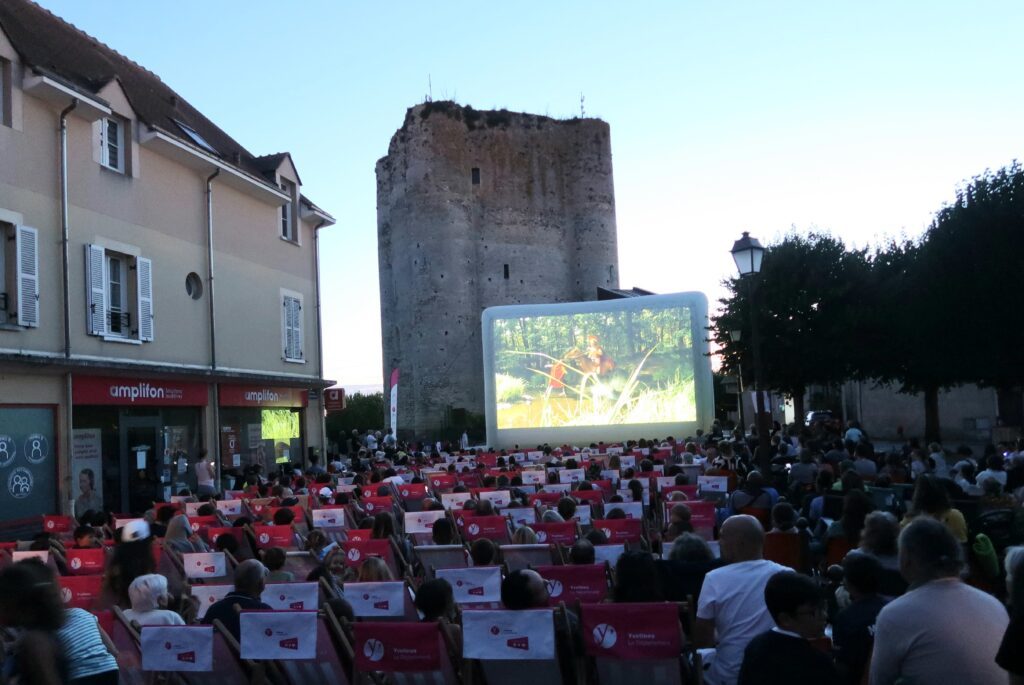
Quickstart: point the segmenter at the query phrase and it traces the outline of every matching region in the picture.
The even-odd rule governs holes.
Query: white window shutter
[[[154,337],[152,282],[152,263],[150,259],[139,257],[137,261],[137,265],[138,319],[139,341],[152,341]]]
[[[107,331],[106,318],[106,264],[104,248],[96,245],[86,244],[86,289],[87,297],[86,308],[88,332],[93,335],[105,335]]]
[[[39,323],[39,288],[38,265],[38,230],[27,226],[18,225],[15,229],[17,286],[17,323],[22,326],[29,327],[37,327]]]
[[[301,302],[299,298],[285,295],[282,302],[283,308],[282,314],[284,358],[288,360],[302,360]]]
[[[303,359],[302,320],[302,315],[301,311],[302,307],[301,299],[297,298],[293,298],[293,315],[292,319],[294,348],[294,354],[292,358],[297,359]]]

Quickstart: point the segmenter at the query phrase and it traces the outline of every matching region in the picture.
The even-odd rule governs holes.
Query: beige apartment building
[[[258,463],[273,471],[275,462],[303,463],[324,445],[321,352],[317,234],[335,220],[301,194],[301,180],[289,154],[252,155],[148,71],[27,0],[0,2],[0,523],[0,534],[45,514],[103,507],[116,512],[137,513],[183,487],[196,487],[196,466],[204,450],[227,470]]]

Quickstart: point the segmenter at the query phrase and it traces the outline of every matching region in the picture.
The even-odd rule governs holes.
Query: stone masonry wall
[[[483,376],[480,313],[493,305],[562,302],[595,299],[597,286],[618,288],[618,264],[609,124],[595,119],[554,120],[546,117],[502,111],[483,112],[446,102],[424,103],[408,110],[403,125],[392,138],[387,156],[377,162],[378,242],[385,389],[392,367],[401,369],[398,418],[400,435],[432,438],[443,425],[448,406],[483,413]]]

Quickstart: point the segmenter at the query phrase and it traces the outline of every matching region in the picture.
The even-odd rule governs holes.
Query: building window
[[[472,185],[480,185],[480,169],[477,167],[473,167],[471,170],[471,175]]]
[[[111,170],[120,173],[125,173],[125,158],[127,122],[114,118],[101,119],[101,139],[100,144],[101,164]]]
[[[508,280],[510,277],[510,269],[508,264],[504,264],[504,270],[503,268],[504,275],[504,279]]]
[[[9,61],[0,58],[0,124],[8,127],[12,126],[12,69]]]
[[[282,291],[282,343],[284,360],[289,362],[304,363],[303,342],[303,335],[302,296],[297,293]]]
[[[28,327],[37,327],[39,322],[38,257],[38,231],[31,227],[0,222],[0,324]]]
[[[86,245],[87,310],[87,329],[90,334],[113,340],[152,341],[154,337],[152,278],[152,261],[146,258],[133,256],[109,250],[99,245]]]
[[[294,193],[295,185],[289,181],[281,179],[281,189],[288,195],[289,200],[282,205],[280,217],[281,219],[281,237],[286,240],[293,242],[297,241],[296,237],[294,215]]]

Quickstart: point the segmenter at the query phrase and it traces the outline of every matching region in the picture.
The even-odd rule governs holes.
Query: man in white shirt
[[[791,570],[786,567],[763,559],[764,530],[757,519],[747,515],[735,515],[726,520],[720,531],[721,556],[729,565],[710,571],[705,577],[698,605],[694,639],[699,648],[716,647],[716,653],[704,681],[710,685],[736,685],[746,646],[755,637],[773,628],[775,624],[767,608],[764,597],[764,590],[769,578],[777,572]]]
[[[884,607],[877,617],[874,646],[870,669],[870,685],[891,685],[896,682],[919,683],[955,683],[959,685],[982,685],[1008,682],[1006,672],[995,663],[996,654],[1009,621],[1006,610],[996,598],[962,583],[959,576],[962,565],[962,548],[944,524],[927,516],[921,516],[909,524],[900,535],[899,546],[900,572],[910,584],[910,590]]]
[[[863,432],[860,428],[858,422],[852,420],[848,422],[848,428],[844,435],[844,440],[848,442],[860,443],[863,437]]]

